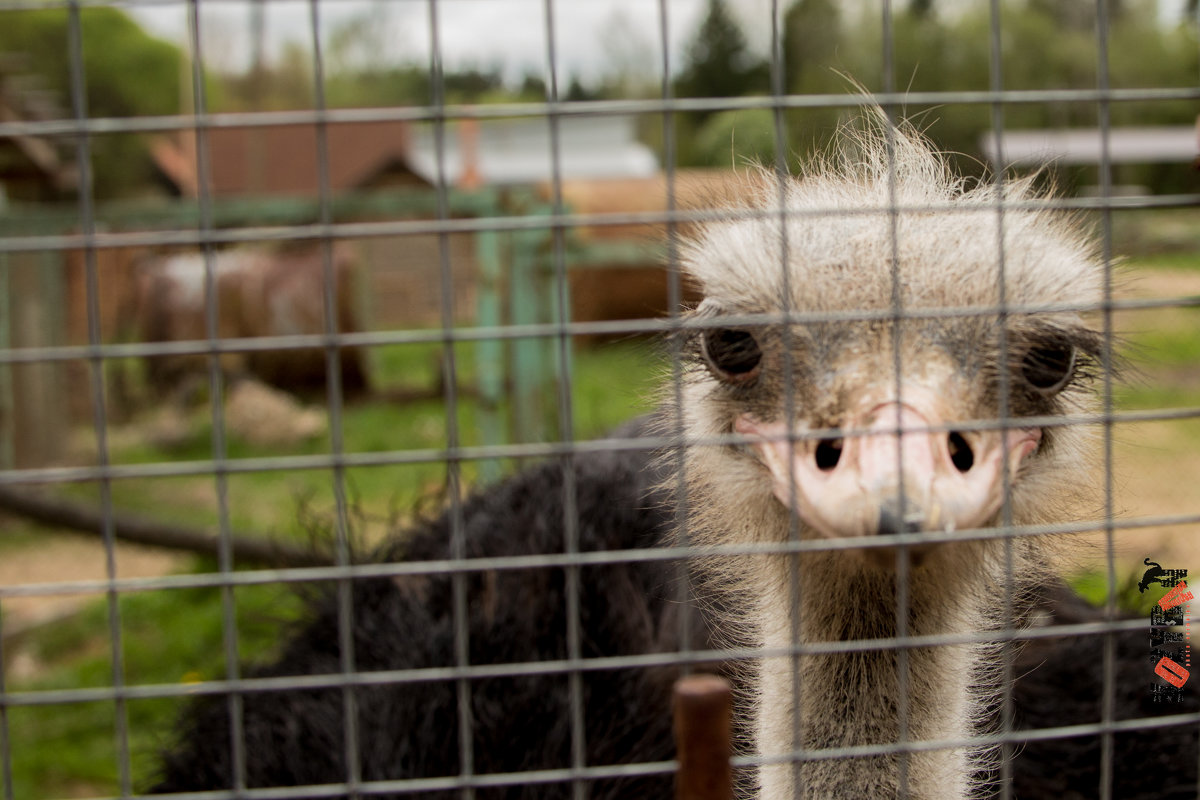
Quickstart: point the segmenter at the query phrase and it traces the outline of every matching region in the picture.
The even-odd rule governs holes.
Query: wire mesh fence
[[[650,3],[471,0],[62,3],[0,2],[0,187],[0,614],[0,797],[95,797],[642,796],[672,791],[671,681],[687,672],[719,672],[736,685],[734,772],[745,796],[1195,797],[1200,748],[1185,604],[1181,600],[1200,519],[1197,365],[1196,119],[1200,65],[1194,10],[1143,3]],[[848,468],[880,470],[882,495],[836,494]],[[989,469],[988,500],[955,517]],[[179,40],[178,48],[146,36],[133,20]],[[1143,378],[1117,375],[1129,349]],[[938,477],[914,487],[913,458]]]

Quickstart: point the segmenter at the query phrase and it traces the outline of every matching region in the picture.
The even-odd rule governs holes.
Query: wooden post
[[[502,445],[509,442],[509,427],[502,411],[507,386],[511,378],[506,357],[509,343],[499,338],[486,338],[476,342],[476,376],[479,393],[478,425],[481,439],[480,444],[491,446]],[[482,327],[500,327],[503,323],[503,296],[504,268],[502,251],[512,236],[493,230],[480,230],[474,234],[475,253],[478,270],[475,324]],[[495,459],[487,459],[479,462],[479,476],[482,483],[489,484],[498,481],[502,474],[502,461]],[[499,215],[503,210],[497,209],[485,215]]]
[[[511,342],[512,359],[510,375],[514,441],[521,443],[554,441],[562,436],[560,426],[555,423],[557,382],[556,378],[557,360],[552,358],[554,342],[551,337],[519,337]],[[550,323],[548,310],[553,288],[547,266],[548,228],[535,228],[512,232],[509,268],[509,314],[511,324],[518,326]],[[548,214],[548,208],[538,206],[520,209],[526,218]]]
[[[682,678],[676,682],[674,692],[674,728],[679,766],[676,778],[676,800],[732,800],[734,795],[730,757],[732,752],[731,735],[732,690],[727,680],[713,675],[697,674]]]
[[[64,375],[67,368],[65,362],[7,363],[0,367],[0,441],[0,462],[7,468],[40,467],[54,462],[64,450],[69,428]],[[8,349],[55,346],[63,343],[65,323],[64,312],[65,297],[63,257],[60,252],[7,253],[0,261],[0,288],[6,295],[0,325],[7,329],[0,338],[0,345]]]

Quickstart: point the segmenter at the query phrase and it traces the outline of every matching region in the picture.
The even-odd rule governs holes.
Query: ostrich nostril
[[[971,469],[974,463],[974,454],[967,440],[959,432],[950,432],[948,439],[948,448],[951,461],[960,473],[966,473]]]
[[[822,471],[829,471],[835,468],[839,462],[842,452],[844,443],[842,438],[820,439],[815,452],[815,458],[818,469]]]

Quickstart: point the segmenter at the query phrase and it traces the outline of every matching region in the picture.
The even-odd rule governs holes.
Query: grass
[[[1200,259],[1197,255],[1197,250],[1188,252],[1168,252],[1149,254],[1139,256],[1134,263],[1137,269],[1149,269],[1176,270],[1188,272],[1200,272]],[[1200,252],[1200,241],[1196,247]]]
[[[1115,400],[1119,409],[1148,410],[1173,407],[1194,407],[1200,404],[1200,307],[1180,305],[1141,311],[1124,311],[1117,314],[1116,323],[1122,338],[1121,351],[1134,368],[1115,388]],[[1196,293],[1196,274],[1200,272],[1200,245],[1186,253],[1174,250],[1141,254],[1131,258],[1124,268],[1134,287],[1142,286],[1144,293],[1154,297],[1183,299]],[[1153,284],[1146,276],[1153,276]]]
[[[118,711],[114,701],[50,705],[14,706],[8,712],[15,798],[80,796],[80,792],[118,794],[119,754],[116,730]],[[123,679],[126,685],[176,683],[224,677],[226,673],[222,644],[222,601],[219,589],[187,589],[123,595],[118,601]],[[16,691],[68,689],[112,686],[114,679],[107,603],[99,599],[68,619],[39,630],[24,649],[27,657],[47,665],[40,678],[10,687]],[[239,588],[233,593],[239,656],[250,661],[264,656],[273,647],[281,622],[296,617],[300,606],[293,591],[273,585]],[[163,735],[179,710],[180,700],[160,699],[128,701],[125,714],[136,785],[144,783],[153,766],[155,753],[164,745]],[[199,564],[197,570],[212,571],[215,564]]]
[[[38,798],[118,794],[121,770],[116,731],[118,712],[112,701],[54,705],[13,706],[8,711],[15,798]],[[219,589],[191,589],[124,594],[118,600],[123,681],[128,685],[177,683],[225,676],[221,593]],[[333,518],[334,500],[332,472],[322,469],[229,474],[225,479],[227,508],[232,529],[300,539],[321,535]],[[573,361],[573,417],[575,438],[592,438],[652,406],[651,393],[658,371],[655,348],[637,340],[581,350]],[[36,680],[9,680],[8,690],[18,692],[114,685],[108,605],[100,598],[70,618],[39,629],[21,643],[22,656],[39,665]],[[413,507],[435,508],[444,500],[445,464],[436,462],[351,468],[344,472],[356,536],[364,549],[408,518]],[[342,421],[345,452],[381,452],[444,448],[448,419],[440,399],[398,404],[381,399],[347,403]],[[113,506],[168,521],[215,527],[219,519],[214,478],[203,476],[125,480],[112,483]],[[267,657],[278,638],[280,623],[298,616],[302,605],[293,589],[274,586],[239,587],[233,591],[239,660],[250,661]],[[173,700],[136,700],[126,704],[134,789],[145,786],[181,702]],[[188,421],[187,435],[164,448],[143,435],[114,436],[111,456],[116,464],[204,460],[212,457],[211,415],[202,407]],[[380,348],[372,357],[383,390],[433,384],[437,374],[438,345]],[[326,435],[289,447],[261,447],[231,437],[227,444],[229,459],[329,453],[331,439]],[[459,406],[458,420],[464,443],[478,444],[478,403],[467,395]],[[21,526],[21,532],[1,538],[6,558],[36,546],[39,535],[32,526]],[[456,354],[465,386],[472,382],[473,358],[467,352]],[[94,487],[73,487],[71,494],[95,499]],[[192,570],[214,572],[215,564],[198,558]],[[478,465],[464,463],[464,478],[474,480]]]
[[[19,551],[30,546],[36,545],[43,533],[43,529],[35,523],[15,519],[5,521],[3,534],[0,538],[0,557],[11,551]]]
[[[1118,611],[1129,616],[1147,617],[1164,592],[1156,584],[1151,591],[1144,593],[1138,591],[1138,582],[1141,576],[1140,572],[1131,572],[1124,575],[1118,575],[1113,593]],[[1095,570],[1082,573],[1071,577],[1068,582],[1073,590],[1092,605],[1098,607],[1105,606],[1110,595],[1107,571]]]
[[[444,450],[448,440],[449,418],[441,397],[397,403],[386,400],[388,393],[402,388],[431,387],[437,381],[440,347],[437,343],[374,348],[370,356],[380,398],[347,402],[340,419],[343,453],[377,453]],[[592,439],[653,406],[651,391],[658,373],[656,347],[637,339],[581,349],[573,360],[571,439]],[[297,511],[330,511],[334,506],[334,487],[329,469],[229,473],[224,479],[230,527],[237,530],[299,538],[308,535],[310,517]],[[397,510],[426,504],[446,486],[446,464],[436,458],[426,462],[345,469],[347,495],[366,519],[377,521],[397,517]],[[193,477],[136,478],[111,484],[115,507],[148,514],[167,520],[214,526],[219,522],[215,481],[208,475]],[[148,464],[207,461],[215,458],[211,413],[206,403],[196,406],[186,420],[186,436],[174,436],[168,445],[155,441],[153,424],[144,421],[110,437],[110,456],[116,464]],[[328,433],[285,447],[257,446],[228,434],[225,438],[226,457],[231,460],[285,456],[320,456],[332,453],[332,437]],[[480,403],[468,392],[461,392],[455,419],[461,445],[483,445]],[[454,353],[461,388],[474,386],[474,347],[460,344]],[[459,463],[468,486],[479,479],[480,464],[470,460]],[[546,400],[553,426],[544,439],[558,439],[557,397]],[[80,485],[67,490],[76,498],[97,500],[96,486]],[[512,414],[507,400],[498,410],[502,418]],[[510,429],[509,440],[520,441]]]

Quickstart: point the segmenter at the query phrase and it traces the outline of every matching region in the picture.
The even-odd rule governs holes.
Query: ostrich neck
[[[760,663],[756,732],[759,753],[770,759],[796,750],[879,745],[907,741],[963,738],[972,732],[972,710],[978,707],[978,649],[966,644],[907,649],[906,666],[894,648],[767,658]],[[801,564],[784,556],[769,563],[770,580],[759,582],[755,600],[761,644],[769,650],[790,648],[797,641],[805,644],[894,637],[898,634],[896,582],[891,574],[866,568],[854,552],[805,554]],[[903,764],[896,753],[765,766],[760,772],[761,800],[782,800],[855,797],[894,798],[903,784],[913,800],[947,800],[969,796],[971,772],[979,766],[962,748],[911,753]],[[949,562],[938,559],[910,572],[907,636],[968,632],[987,626],[987,610],[968,578],[949,569]]]

